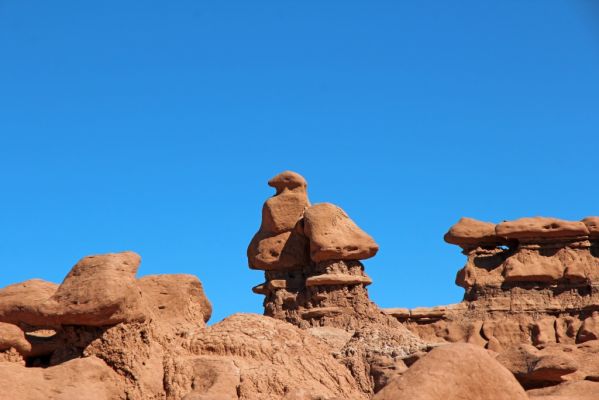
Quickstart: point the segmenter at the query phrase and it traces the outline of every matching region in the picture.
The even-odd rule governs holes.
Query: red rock
[[[284,270],[293,270],[300,269],[309,262],[308,254],[306,250],[308,247],[308,240],[301,234],[299,234],[295,231],[289,231],[274,235],[259,232],[254,237],[248,248],[248,257],[250,268],[269,271]]]
[[[496,361],[482,348],[467,344],[452,344],[436,348],[418,361],[401,376],[393,380],[377,394],[374,396],[374,400],[446,400],[450,399],[471,400],[526,400],[527,396],[523,389],[508,370]]]
[[[260,228],[251,241],[247,250],[249,268],[264,270],[287,270],[300,269],[310,261],[306,252],[308,241],[303,235],[303,227],[301,222],[305,209],[310,206],[306,191],[307,185],[305,179],[298,174],[290,171],[286,171],[269,180],[269,185],[276,189],[276,194],[264,203],[262,211],[262,219]]]
[[[50,323],[50,318],[39,313],[39,305],[48,299],[56,292],[58,285],[53,283],[37,279],[33,279],[20,283],[10,285],[0,290],[0,322],[4,322],[21,325],[22,324],[33,326],[42,326]]]
[[[318,262],[329,260],[360,260],[373,257],[378,250],[378,246],[371,237],[359,228],[347,215],[341,208],[329,203],[321,203],[308,208],[304,215],[304,231],[310,242],[310,256],[313,261]]]
[[[31,350],[31,343],[26,339],[23,331],[17,326],[12,324],[4,323],[0,323],[0,352],[13,348],[22,355],[27,355]]]
[[[595,400],[599,399],[599,383],[588,381],[579,381],[575,382],[566,382],[556,386],[550,386],[545,388],[529,390],[527,393],[530,400]]]
[[[191,349],[194,354],[234,360],[243,378],[238,386],[238,397],[246,399],[281,399],[289,392],[302,389],[311,393],[317,393],[324,398],[338,397],[344,399],[366,399],[347,370],[329,354],[330,350],[328,346],[306,332],[287,323],[272,318],[250,314],[235,314],[205,330],[201,335],[197,335],[191,342]]]
[[[528,345],[521,345],[504,350],[496,359],[512,372],[519,381],[526,387],[537,387],[544,384],[553,384],[565,381],[564,376],[571,374],[578,370],[579,366],[569,352],[564,352],[560,347],[550,347],[540,350]]]
[[[591,217],[586,217],[581,221],[585,224],[589,231],[592,238],[598,238],[599,236],[599,217],[595,216]]]
[[[501,243],[501,239],[496,236],[495,229],[495,224],[464,217],[459,220],[456,224],[451,227],[444,237],[444,240],[448,243],[468,247],[486,245],[493,245]]]
[[[136,283],[135,276],[141,260],[140,256],[132,252],[124,252],[84,257],[76,264],[53,295],[39,307],[39,312],[43,315],[49,316],[56,324],[63,325],[98,326],[114,325],[126,321],[142,320],[146,317],[142,303],[141,292]]]
[[[196,276],[185,274],[170,274],[168,275],[151,275],[142,277],[137,283],[142,293],[143,302],[150,312],[163,323],[168,323],[174,327],[193,325],[203,326],[209,320],[212,313],[212,306],[205,294],[201,283]]]
[[[599,339],[599,312],[594,312],[591,316],[585,319],[580,328],[577,335],[577,343],[582,343],[591,340],[595,340]]]
[[[29,368],[13,363],[0,363],[0,385],[1,389],[0,396],[4,399],[33,400],[70,400],[75,399],[98,400],[109,400],[124,399],[124,388],[119,379],[117,374],[101,360],[95,357],[87,357],[66,362],[60,365],[48,368]]]
[[[501,223],[496,226],[496,235],[509,239],[535,239],[558,238],[572,238],[588,236],[589,232],[588,228],[583,222],[573,221],[567,221],[554,218],[538,217],[531,218],[523,218],[513,221],[506,221]]]

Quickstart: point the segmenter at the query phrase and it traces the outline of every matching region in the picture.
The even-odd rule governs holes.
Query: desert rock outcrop
[[[265,270],[265,282],[254,287],[253,292],[264,295],[265,315],[289,322],[303,329],[322,328],[337,328],[350,334],[345,346],[335,346],[334,354],[349,368],[365,393],[370,393],[380,387],[379,381],[386,379],[373,366],[395,364],[397,360],[423,348],[425,344],[407,330],[393,318],[385,314],[369,299],[367,287],[372,281],[365,273],[361,260],[373,257],[379,249],[373,238],[357,226],[341,208],[329,203],[310,205],[307,195],[305,179],[294,173],[284,172],[268,182],[278,182],[275,195],[266,201],[263,210],[261,228],[249,245],[248,260],[251,268]],[[279,246],[293,250],[295,263],[277,264],[279,268],[275,269],[258,261],[257,254],[281,254]],[[256,239],[270,236],[287,234],[295,240],[274,244]],[[271,228],[271,220],[284,220],[286,224],[277,224],[289,230],[282,233]],[[297,192],[301,194],[302,211],[296,204],[299,200],[286,200]],[[334,333],[332,341],[337,341],[340,336]],[[318,336],[326,341],[322,331]],[[273,203],[282,207],[272,207]]]
[[[599,367],[590,355],[595,347],[584,343],[594,344],[599,337],[599,267],[598,239],[595,233],[597,217],[589,217],[579,222],[537,217],[503,222],[497,225],[464,218],[451,228],[445,236],[447,242],[459,245],[467,257],[466,265],[457,274],[456,283],[465,289],[464,302],[453,305],[414,309],[386,309],[387,313],[394,316],[424,340],[438,343],[465,342],[479,345],[499,353],[498,359],[514,374],[525,388],[530,389],[559,385],[567,381],[592,380],[599,372]]]
[[[401,376],[393,380],[374,397],[375,400],[446,400],[450,399],[471,400],[526,400],[528,397],[513,375],[485,351],[479,347],[468,344],[452,344],[436,348],[419,360]]]
[[[0,316],[5,322],[0,322],[0,398],[36,400],[40,399],[62,400],[78,398],[103,400],[188,399],[222,399],[271,400],[299,398],[340,398],[367,399],[346,367],[333,358],[325,342],[290,324],[260,315],[235,315],[211,327],[205,326],[213,310],[199,280],[191,275],[154,275],[134,278],[141,258],[133,252],[86,257],[76,264],[60,286],[37,280],[30,281],[0,289]]]

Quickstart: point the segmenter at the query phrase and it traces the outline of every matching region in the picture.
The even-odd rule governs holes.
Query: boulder
[[[33,279],[24,282],[10,285],[0,290],[0,322],[10,323],[19,325],[40,326],[48,325],[50,322],[50,318],[41,314],[38,307],[56,292],[58,285],[53,283],[38,279]]]
[[[321,203],[308,208],[304,215],[304,231],[310,242],[310,257],[315,263],[329,260],[360,260],[372,257],[378,252],[378,246],[371,237],[356,225],[341,208],[329,203]]]
[[[106,326],[128,321],[143,320],[145,316],[141,293],[135,279],[135,275],[141,261],[141,257],[133,251],[84,257],[74,266],[53,295],[39,306],[39,312],[50,319],[54,324],[63,325],[96,326]]]
[[[509,371],[491,357],[486,350],[473,345],[460,343],[441,346],[434,349],[415,363],[402,375],[394,379],[378,393],[374,396],[374,400],[446,400],[450,399],[471,400],[524,400],[528,399],[527,395]]]
[[[308,241],[306,237],[294,230],[276,234],[258,232],[251,241],[247,251],[249,265],[252,269],[256,269],[268,271],[275,270],[289,270],[300,269],[309,262],[308,253]]]
[[[479,221],[475,219],[464,217],[459,220],[456,224],[451,227],[444,237],[444,240],[448,243],[458,245],[464,247],[472,247],[490,245],[496,245],[502,242],[495,232],[495,224],[486,222]]]
[[[262,270],[282,270],[299,269],[308,262],[307,251],[308,242],[303,233],[303,227],[301,222],[305,209],[310,206],[306,191],[307,183],[301,175],[290,171],[286,171],[271,179],[268,184],[276,189],[276,194],[263,204],[261,225],[259,230],[252,239],[247,250],[248,263],[250,268]]]
[[[541,350],[529,345],[520,345],[504,350],[497,358],[498,361],[514,374],[514,375],[523,386],[527,388],[531,388],[554,384],[565,381],[565,376],[575,372],[579,369],[579,365],[571,354],[572,350],[570,347],[558,346],[547,347]]]
[[[13,348],[22,355],[27,355],[31,350],[31,343],[27,340],[23,331],[17,326],[12,324],[4,323],[0,322],[0,352]]]

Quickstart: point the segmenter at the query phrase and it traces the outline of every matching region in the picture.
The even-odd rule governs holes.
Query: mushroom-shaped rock
[[[599,238],[599,217],[595,216],[591,217],[588,217],[582,220],[582,221],[587,227],[592,238]]]
[[[451,227],[444,237],[444,240],[448,243],[458,245],[464,247],[472,247],[490,245],[495,245],[501,243],[495,232],[495,224],[486,222],[479,221],[475,219],[464,217],[459,220],[456,224]]]
[[[142,292],[143,301],[159,323],[167,323],[175,327],[184,327],[190,325],[202,325],[209,320],[212,312],[212,307],[204,292],[202,285],[198,278],[192,275],[184,274],[168,274],[163,275],[151,275],[142,277],[137,282]]]
[[[19,325],[42,326],[49,324],[49,317],[40,314],[38,309],[40,304],[44,302],[56,292],[59,285],[38,279],[33,279],[27,281],[7,286],[0,290],[0,322],[5,322]]]
[[[360,260],[372,257],[378,252],[378,246],[372,238],[355,224],[341,208],[329,203],[321,203],[308,208],[304,215],[304,231],[310,242],[310,256],[314,262],[318,262],[330,260]]]
[[[300,220],[302,219],[305,209],[310,206],[306,191],[307,185],[305,179],[297,173],[286,171],[271,179],[268,184],[276,189],[276,194],[264,203],[262,211],[262,220],[260,228],[251,241],[247,251],[249,266],[254,269],[269,270],[276,270],[295,269],[307,263],[306,254],[307,240],[303,235],[303,231]]]
[[[527,400],[528,396],[509,371],[491,357],[486,350],[472,344],[451,344],[436,348],[415,363],[401,376],[393,380],[378,393],[374,396],[374,400],[446,400],[450,399],[471,400]]]
[[[141,291],[136,283],[135,276],[141,260],[140,256],[133,252],[120,253],[89,256],[81,259],[71,270],[53,296],[41,305],[39,309],[42,314],[48,316],[58,325],[107,326],[123,322],[146,319],[142,303]]]
[[[538,217],[523,218],[513,221],[506,221],[501,223],[496,226],[496,234],[507,239],[565,239],[583,237],[589,235],[589,230],[583,222],[577,221],[567,221],[554,218]]]

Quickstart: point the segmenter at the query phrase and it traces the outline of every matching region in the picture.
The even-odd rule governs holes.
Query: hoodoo
[[[276,193],[264,203],[260,229],[253,238],[248,249],[248,260],[251,268],[265,270],[265,282],[252,288],[254,292],[265,296],[264,305],[265,315],[289,322],[335,344],[337,348],[336,356],[349,367],[363,390],[369,393],[383,386],[396,371],[396,365],[403,358],[427,346],[393,318],[385,314],[369,299],[367,287],[372,281],[366,274],[361,260],[373,257],[378,250],[378,246],[371,236],[358,227],[340,207],[329,203],[311,205],[307,197],[307,185],[305,179],[297,173],[286,171],[269,180],[269,185],[275,187]],[[272,221],[285,221],[275,225],[281,227],[274,230]]]

